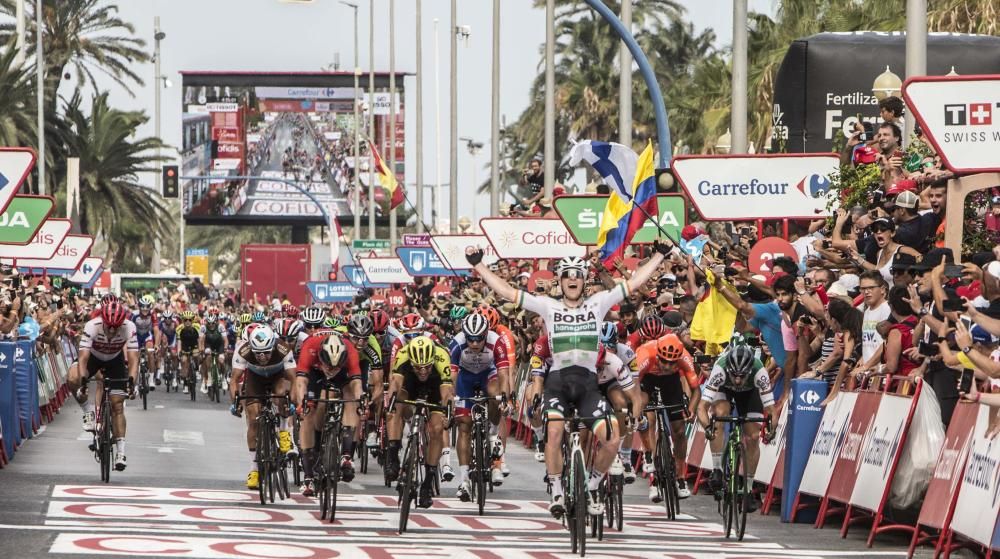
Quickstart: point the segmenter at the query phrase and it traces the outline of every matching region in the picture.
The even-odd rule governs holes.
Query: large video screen
[[[403,182],[405,163],[402,76],[397,76],[395,141],[390,140],[390,95],[387,90],[388,74],[376,74],[374,99],[367,92],[367,75],[356,92],[353,73],[251,74],[204,72],[183,72],[182,141],[182,197],[185,220],[191,224],[267,224],[324,225],[321,203],[329,216],[337,216],[343,223],[352,222],[355,211],[368,216],[368,189],[370,184],[368,138],[375,143],[387,164],[390,160],[390,149],[395,148],[397,178]],[[381,218],[387,209],[387,196],[375,175],[376,216]],[[359,170],[361,208],[353,208],[354,173]],[[357,127],[360,149],[357,165],[354,159],[355,131]],[[355,97],[361,103],[360,122],[354,122]],[[374,111],[374,130],[369,129],[369,110]]]

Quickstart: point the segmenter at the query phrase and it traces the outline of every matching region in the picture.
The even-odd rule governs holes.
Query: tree
[[[8,49],[0,55],[0,146],[18,146],[31,145],[34,141],[34,131],[36,127],[36,112],[34,102],[34,89],[30,69],[26,67],[17,67],[14,62],[16,50]]]

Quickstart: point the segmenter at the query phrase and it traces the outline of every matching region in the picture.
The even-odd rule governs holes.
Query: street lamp
[[[715,149],[718,154],[729,154],[732,146],[732,138],[730,129],[727,128],[727,131],[717,139]]]
[[[891,71],[887,64],[885,71],[875,78],[872,88],[873,95],[880,101],[891,96],[899,96],[902,85],[902,81],[900,77]]]
[[[358,4],[340,0],[341,4],[353,9],[354,23],[354,119],[353,127],[354,131],[354,140],[353,153],[354,163],[353,190],[354,226],[355,235],[359,237],[361,215],[359,178],[360,170],[358,162],[359,156],[359,130],[360,126],[359,117],[359,103],[358,99],[359,81],[362,74],[359,66],[358,51]]]
[[[458,225],[461,230],[463,234],[467,233],[470,228],[472,224],[471,220],[466,216],[461,216],[458,221]]]
[[[481,151],[484,146],[483,142],[479,142],[467,137],[460,137],[459,140],[465,142],[469,153],[472,157],[472,184],[474,189],[478,189],[476,158],[477,154]],[[475,190],[473,192],[475,196]]]
[[[950,72],[945,75],[948,77],[954,77],[959,76],[954,66],[951,66],[951,68]]]

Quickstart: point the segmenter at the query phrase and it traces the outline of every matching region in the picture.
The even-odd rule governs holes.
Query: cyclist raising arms
[[[545,381],[544,396],[546,412],[550,419],[561,419],[572,404],[580,418],[588,418],[589,428],[594,433],[609,420],[610,437],[598,436],[599,450],[593,464],[588,486],[588,512],[595,515],[604,513],[597,492],[602,479],[615,458],[619,445],[619,432],[617,422],[605,400],[601,396],[598,385],[597,368],[601,324],[611,307],[621,302],[630,292],[639,288],[650,278],[670,250],[666,244],[654,243],[654,254],[626,281],[618,282],[612,289],[598,292],[585,299],[583,295],[588,272],[588,262],[578,257],[565,257],[557,264],[556,273],[563,296],[562,300],[530,294],[513,287],[482,264],[484,250],[468,248],[465,257],[486,284],[499,296],[541,316],[544,321],[551,351],[552,367]],[[545,458],[549,478],[552,483],[552,499],[549,509],[554,516],[560,517],[565,511],[563,500],[561,476],[563,466],[560,448],[564,426],[561,421],[549,421]]]

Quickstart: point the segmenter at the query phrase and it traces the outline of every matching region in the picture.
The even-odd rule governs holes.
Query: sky
[[[167,34],[161,45],[161,71],[175,85],[162,92],[161,115],[162,137],[167,144],[178,146],[180,139],[181,107],[180,71],[318,71],[332,63],[338,52],[342,70],[349,70],[353,60],[353,11],[336,0],[316,0],[311,4],[296,4],[270,0],[117,0],[120,18],[134,26],[138,37],[145,38],[152,52],[154,16],[159,16],[161,30]],[[461,141],[458,149],[459,214],[475,218],[486,216],[489,206],[488,195],[475,197],[473,183],[488,176],[484,166],[489,159],[492,26],[492,2],[488,0],[458,0],[458,24],[472,28],[468,41],[458,41],[458,136],[473,138],[487,146],[474,160]],[[442,183],[449,180],[449,44],[450,0],[422,0],[424,115],[424,183],[435,183],[439,162]],[[527,105],[530,85],[539,71],[545,31],[545,10],[533,8],[533,0],[501,0],[500,111],[512,123]],[[359,56],[361,69],[367,72],[369,55],[369,5],[375,4],[375,71],[389,71],[389,0],[351,0],[359,6]],[[714,28],[720,48],[728,46],[732,35],[732,4],[727,0],[679,0],[696,29]],[[134,97],[108,78],[99,81],[102,91],[109,91],[112,105],[127,110],[144,109],[151,117],[154,111],[154,68],[151,62],[135,69],[147,84],[133,88]],[[415,69],[415,0],[396,0],[396,70],[413,73]],[[415,118],[408,110],[406,125],[407,155],[415,153]],[[441,157],[435,151],[435,97],[440,99]],[[749,0],[749,10],[773,13],[775,0]],[[406,78],[406,106],[415,107],[416,75]],[[438,22],[440,82],[435,84],[435,18]],[[407,161],[407,185],[415,181],[413,161]],[[140,136],[153,135],[152,119],[140,131]],[[425,195],[425,208],[429,208],[429,194]],[[152,175],[145,179],[152,186]]]

